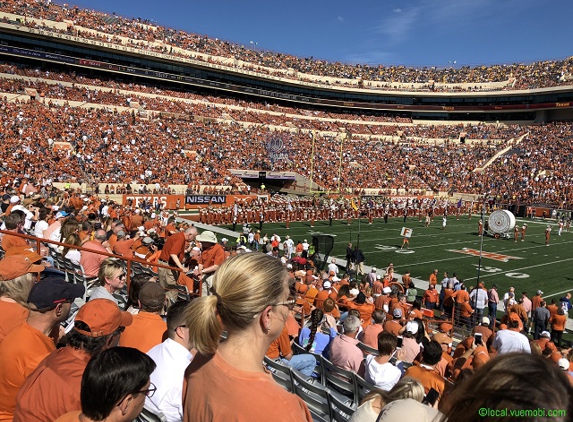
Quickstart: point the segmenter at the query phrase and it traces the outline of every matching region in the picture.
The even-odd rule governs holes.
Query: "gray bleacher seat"
[[[294,392],[292,377],[291,376],[291,368],[287,366],[273,360],[265,356],[264,359],[264,363],[271,373],[275,381],[289,392]]]
[[[324,368],[325,386],[335,394],[344,395],[347,399],[348,405],[356,407],[358,400],[358,396],[357,387],[355,382],[354,373],[340,368],[335,365],[326,358],[322,357],[321,364]]]
[[[300,397],[307,405],[312,415],[314,421],[319,422],[328,421],[330,411],[328,397],[328,392],[326,388],[320,384],[307,381],[302,374],[299,373],[295,370],[291,370],[291,375],[295,394]]]
[[[352,406],[348,406],[343,400],[340,400],[338,396],[329,391],[328,394],[329,408],[330,412],[329,414],[331,422],[345,422],[349,421],[353,414],[355,410]]]

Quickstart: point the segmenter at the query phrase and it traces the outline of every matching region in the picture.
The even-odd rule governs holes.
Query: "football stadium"
[[[1,204],[0,321],[0,421],[46,422],[87,421],[189,422],[224,421],[387,421],[570,420],[573,413],[573,362],[571,308],[573,285],[573,156],[573,57],[527,63],[437,67],[347,64],[270,51],[178,29],[154,21],[47,1],[0,1]]]

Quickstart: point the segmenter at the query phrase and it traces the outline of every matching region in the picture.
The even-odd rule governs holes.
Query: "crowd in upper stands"
[[[240,69],[298,80],[333,85],[376,88],[378,81],[385,82],[383,90],[449,90],[453,91],[493,89],[479,85],[491,82],[508,82],[500,89],[529,89],[549,87],[567,84],[573,70],[573,58],[539,62],[531,64],[515,64],[452,68],[388,66],[382,64],[378,66],[332,62],[312,58],[301,58],[286,54],[258,50],[218,39],[157,25],[141,18],[132,19],[67,5],[60,6],[51,2],[36,2],[32,4],[20,0],[6,0],[1,3],[1,11],[26,17],[23,21],[14,23],[99,41],[127,46],[145,51],[152,51],[230,66],[228,58],[240,60]],[[67,22],[67,29],[56,29],[53,22]],[[392,86],[392,82],[402,84],[398,87]],[[336,78],[331,81],[319,78]],[[453,86],[435,84],[454,84]],[[357,80],[363,81],[357,85]]]
[[[136,115],[133,109],[119,113],[114,109],[131,101],[129,96],[60,86],[37,84],[56,99],[44,97],[45,105],[40,101],[25,102],[4,100],[2,104],[4,161],[2,165],[4,184],[25,178],[38,182],[47,176],[48,170],[54,180],[94,180],[107,183],[155,183],[236,186],[242,181],[230,174],[228,169],[293,171],[307,177],[313,173],[314,181],[326,189],[337,189],[340,181],[341,188],[416,189],[453,192],[487,193],[504,199],[526,203],[543,202],[560,205],[569,200],[571,164],[568,149],[572,134],[571,125],[565,123],[527,126],[483,125],[449,125],[380,126],[394,140],[362,139],[359,133],[343,141],[335,134],[340,127],[336,121],[324,121],[335,133],[310,134],[302,130],[291,132],[287,126],[278,132],[271,125],[274,115],[252,112],[261,123],[246,128],[238,121],[220,122],[171,118],[146,119]],[[100,96],[105,109],[68,107],[67,99],[82,98],[97,103]],[[274,161],[269,153],[269,142],[278,138],[283,142],[282,156]],[[469,146],[447,140],[458,138],[464,130],[466,139],[487,141]],[[494,157],[501,147],[509,147],[508,151],[488,166],[486,171],[475,171]],[[22,93],[24,88],[2,79],[1,84],[8,91]],[[188,107],[195,117],[206,108],[181,103],[180,108]],[[161,104],[173,104],[166,97],[148,101],[161,110]],[[211,106],[212,116],[220,117],[227,111]],[[57,147],[57,142],[70,142],[71,150]],[[314,129],[324,124],[317,120],[308,120]],[[342,168],[339,163],[341,141],[343,143]],[[443,143],[435,146],[429,139],[441,139]],[[314,141],[314,160],[309,156]],[[514,140],[526,134],[519,144]],[[149,99],[136,98],[143,102]]]

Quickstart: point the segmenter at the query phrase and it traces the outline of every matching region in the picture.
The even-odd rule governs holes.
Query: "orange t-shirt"
[[[314,304],[316,308],[323,309],[323,304],[325,299],[326,300],[329,296],[329,291],[327,290],[323,290],[319,292],[318,293],[315,298],[315,302]]]
[[[15,302],[9,301],[5,299],[0,299],[0,344],[10,331],[24,322],[28,316],[29,311],[21,305]]]
[[[225,260],[225,252],[223,247],[221,244],[217,243],[208,248],[205,248],[202,252],[200,257],[199,262],[203,267],[204,269],[210,267],[214,265],[221,265]]]
[[[196,355],[187,369],[185,374],[186,380],[183,395],[184,422],[206,421],[217,422],[226,422],[230,420],[239,420],[253,422],[279,421],[284,422],[312,422],[312,416],[301,398],[288,392],[278,385],[269,373],[242,371],[231,365],[218,353],[211,356]],[[257,405],[252,405],[255,397]]]
[[[135,241],[134,239],[126,239],[124,240],[118,240],[115,244],[113,248],[113,252],[116,254],[121,255],[125,257],[129,257],[129,258],[133,257],[133,251],[131,248]]]
[[[565,315],[561,315],[557,314],[551,317],[551,326],[552,330],[563,331],[564,331],[566,322],[567,320],[567,316]]]
[[[353,302],[348,302],[347,304],[349,309],[354,309],[359,310],[362,321],[362,327],[364,328],[371,324],[372,314],[375,310],[375,305],[367,303],[361,304],[357,304]]]
[[[3,238],[1,244],[2,248],[6,252],[13,248],[28,248],[29,246],[24,238],[8,234],[5,234]]]
[[[24,384],[25,380],[36,368],[41,361],[50,353],[56,349],[53,340],[35,328],[24,322],[19,326],[11,330],[0,345],[0,386],[0,421],[11,421],[16,404],[16,397],[19,389]]]
[[[435,369],[429,369],[423,366],[412,366],[406,370],[405,375],[413,378],[417,380],[424,386],[425,391],[426,395],[432,387],[442,395],[445,387],[445,381],[442,376],[439,375]]]
[[[276,359],[280,357],[289,355],[292,351],[290,340],[287,328],[285,324],[281,333],[270,345],[265,355],[272,359]]]
[[[469,301],[469,293],[465,290],[461,290],[454,292],[452,295],[456,303],[462,303],[468,301]]]
[[[131,325],[126,327],[120,338],[119,346],[126,347],[132,347],[137,349],[144,353],[146,353],[153,347],[163,342],[167,329],[167,324],[159,315],[149,312],[141,311],[133,317],[133,321]]]

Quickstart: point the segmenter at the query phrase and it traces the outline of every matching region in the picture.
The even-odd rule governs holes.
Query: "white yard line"
[[[488,274],[480,275],[480,278],[484,278],[488,277],[495,276],[507,273],[515,272],[519,272],[523,270],[540,267],[549,265],[553,265],[558,263],[570,261],[573,261],[573,258],[568,258],[561,260],[555,261],[524,267],[517,268],[505,271],[502,271]],[[470,277],[464,279],[465,281],[470,280],[477,279],[477,277]]]

